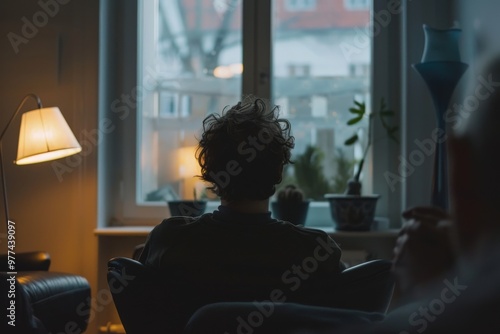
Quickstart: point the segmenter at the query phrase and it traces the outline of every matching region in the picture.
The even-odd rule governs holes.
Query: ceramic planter
[[[294,202],[281,202],[277,201],[275,202],[271,202],[271,206],[273,217],[280,220],[287,221],[295,225],[304,225],[306,221],[309,205],[310,201]]]
[[[374,219],[376,205],[380,195],[363,196],[338,194],[326,194],[325,197],[329,202],[331,215],[337,230],[352,231],[366,231],[371,229]]]

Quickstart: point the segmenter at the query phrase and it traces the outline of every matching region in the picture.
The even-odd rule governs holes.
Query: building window
[[[310,65],[307,64],[303,65],[294,64],[290,64],[289,66],[288,64],[288,73],[289,77],[306,77],[310,75]]]
[[[349,65],[349,75],[352,77],[365,77],[369,75],[369,66],[368,64],[360,63],[352,63],[350,64]]]
[[[185,118],[190,116],[192,111],[191,100],[191,96],[187,95],[181,95],[177,93],[173,93],[169,91],[159,91],[158,112],[158,118]]]
[[[285,0],[285,6],[286,10],[291,12],[306,11],[314,11],[316,8],[316,0]]]
[[[370,0],[344,0],[344,5],[347,10],[355,11],[364,10],[368,10],[370,7]]]

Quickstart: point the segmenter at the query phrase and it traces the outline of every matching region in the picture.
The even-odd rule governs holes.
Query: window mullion
[[[242,82],[242,94],[245,95],[251,94],[260,97],[270,99],[272,95],[271,90],[272,64],[272,42],[271,29],[272,1],[266,0],[245,0],[243,3],[243,31],[242,35],[243,45],[243,62],[244,68]]]

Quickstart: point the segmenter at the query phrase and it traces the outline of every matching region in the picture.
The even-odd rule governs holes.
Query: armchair
[[[108,263],[108,282],[114,302],[123,325],[128,334],[141,333],[181,333],[192,314],[199,308],[204,305],[220,301],[237,301],[236,297],[231,300],[227,296],[236,294],[231,291],[219,300],[208,301],[199,295],[190,284],[184,281],[173,272],[168,275],[162,274],[132,259],[121,257],[111,259]],[[391,262],[383,260],[375,260],[344,270],[341,275],[341,280],[333,287],[324,281],[325,289],[315,295],[307,292],[291,296],[287,301],[305,304],[357,310],[361,311],[385,313],[389,305],[394,285],[394,281],[391,272]],[[238,301],[246,301],[262,300],[259,295],[254,298],[246,298]],[[269,295],[269,286],[261,296]]]
[[[0,284],[1,290],[6,292],[14,289],[15,293],[15,321],[16,327],[9,326],[6,320],[2,321],[2,328],[7,329],[1,333],[64,333],[68,332],[81,333],[86,330],[90,312],[90,286],[86,279],[78,275],[48,271],[50,264],[50,255],[46,252],[16,253],[16,267],[17,273],[14,281],[8,273],[7,262],[7,255],[0,255]],[[2,302],[1,307],[3,311],[11,305],[6,293],[1,298]]]

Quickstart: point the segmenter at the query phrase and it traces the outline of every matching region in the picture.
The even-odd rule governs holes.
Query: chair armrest
[[[65,333],[69,330],[73,333],[82,333],[86,329],[90,314],[90,286],[86,279],[78,275],[43,271],[23,271],[11,276],[5,273],[0,273],[0,290],[6,292],[4,297],[0,299],[3,310],[11,303],[7,297],[7,291],[15,291],[15,316],[17,333]],[[7,332],[2,330],[8,322],[4,321],[0,327],[1,333],[11,333],[13,328],[7,328]]]
[[[141,275],[148,269],[140,262],[136,260],[131,258],[121,257],[116,257],[108,260],[108,272],[111,271],[113,272],[116,271],[121,273],[123,270],[127,270],[127,274],[137,275],[137,274]]]
[[[51,259],[48,252],[38,251],[33,251],[35,252],[16,253],[14,257],[15,259],[15,271],[19,272],[22,271],[48,271],[51,263]],[[8,254],[0,254],[0,272],[4,272],[13,271],[8,269]]]
[[[34,315],[41,321],[46,329],[52,333],[59,333],[66,332],[69,325],[75,331],[85,332],[90,314],[90,286],[88,282],[84,277],[72,274],[55,272],[35,271],[30,272],[18,272],[16,278],[22,288],[25,292],[32,307]]]
[[[385,260],[375,260],[363,263],[347,269],[342,272],[340,282],[341,289],[337,290],[337,297],[340,303],[339,307],[371,312],[386,313],[392,297],[395,280],[391,270],[392,262]]]
[[[157,333],[171,333],[178,332],[171,329],[169,320],[169,313],[165,306],[168,302],[168,297],[165,293],[164,287],[168,278],[159,274],[153,269],[133,259],[122,257],[109,259],[107,278],[112,297],[122,323],[125,329],[128,334]]]
[[[385,273],[391,269],[392,263],[386,260],[374,260],[366,262],[351,267],[344,270],[341,274],[343,280],[351,281],[355,281],[361,279],[366,279],[367,277],[374,276]]]
[[[145,244],[143,243],[134,247],[133,253],[132,255],[132,259],[137,260],[139,260],[140,256],[142,252],[145,247]]]

